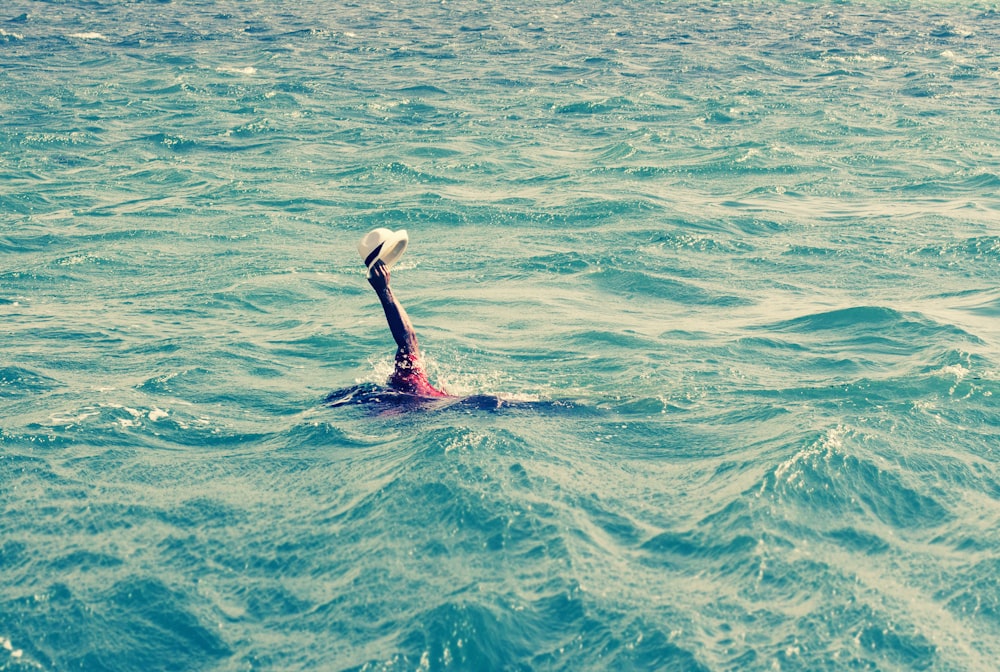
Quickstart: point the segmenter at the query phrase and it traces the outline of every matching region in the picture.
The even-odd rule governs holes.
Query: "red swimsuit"
[[[433,387],[430,383],[417,358],[411,354],[399,352],[396,357],[395,369],[389,380],[389,385],[395,389],[411,394],[430,397],[444,397],[450,395]]]

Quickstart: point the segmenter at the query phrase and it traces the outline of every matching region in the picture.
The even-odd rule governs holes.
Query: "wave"
[[[796,336],[798,346],[806,347],[813,352],[834,353],[841,357],[850,356],[874,362],[887,362],[886,357],[905,357],[936,350],[941,344],[975,346],[982,344],[983,340],[955,325],[939,323],[919,313],[901,311],[883,306],[857,306],[812,314],[756,328],[755,330]]]
[[[388,658],[373,659],[347,669],[358,671],[376,669],[388,672],[422,668],[437,669],[452,668],[473,670],[526,669],[570,669],[586,672],[610,669],[680,669],[698,672],[710,669],[699,662],[696,651],[687,650],[673,642],[670,632],[641,618],[620,615],[609,625],[607,614],[589,608],[579,588],[554,582],[528,599],[513,597],[493,604],[471,596],[463,596],[413,615],[412,622],[420,624],[406,631],[396,652]],[[581,649],[584,641],[600,649],[599,661]],[[514,602],[516,610],[512,611],[510,602]]]
[[[930,530],[941,527],[953,520],[953,515],[939,500],[908,485],[904,470],[888,468],[858,451],[849,451],[844,449],[863,437],[839,428],[828,432],[773,469],[761,483],[759,495],[774,500],[787,518],[811,521],[810,525],[821,529],[834,523],[834,534],[843,534],[843,525],[858,524],[862,530],[873,521],[881,521],[888,529],[899,530],[913,529]],[[871,533],[862,532],[863,536],[872,537]]]
[[[636,107],[635,103],[630,99],[623,97],[615,97],[598,100],[578,102],[563,104],[554,106],[553,111],[558,114],[582,114],[586,115],[595,114],[604,114],[608,113],[632,110]]]
[[[25,616],[30,612],[32,628],[23,632],[15,619],[9,636],[24,652],[18,663],[49,669],[80,668],[124,671],[137,669],[162,670],[203,667],[207,662],[225,660],[233,653],[208,621],[200,600],[192,600],[190,593],[173,590],[157,578],[133,574],[108,586],[85,584],[84,588],[61,582],[36,587],[35,600],[24,599],[2,605],[5,613]]]
[[[6,397],[11,398],[23,397],[56,389],[65,386],[62,382],[41,373],[17,366],[0,367],[0,398]]]
[[[709,511],[695,516],[693,523],[656,533],[638,546],[639,559],[650,568],[712,585],[719,582],[733,586],[735,597],[723,597],[705,612],[724,622],[765,616],[773,628],[792,621],[809,630],[821,623],[833,634],[822,638],[825,644],[801,648],[790,660],[798,670],[821,666],[833,650],[856,661],[878,661],[917,670],[933,665],[939,654],[933,640],[918,628],[921,617],[899,618],[891,603],[913,597],[908,580],[920,583],[917,576],[880,580],[901,571],[919,574],[902,539],[929,539],[955,525],[954,498],[946,498],[932,479],[915,477],[907,465],[892,460],[893,445],[880,446],[888,452],[879,455],[871,437],[851,428],[833,427],[797,438],[794,433],[771,442],[741,468],[718,471],[711,481],[722,481],[708,490]],[[770,660],[787,654],[779,637],[767,642],[733,649],[750,657],[763,655]],[[847,607],[838,607],[815,597],[828,590],[868,596]],[[873,644],[863,652],[849,653],[852,636]],[[718,661],[719,667],[742,666],[714,651],[706,659]],[[735,490],[734,483],[746,483],[753,472],[758,474],[756,482]],[[768,604],[766,616],[748,606],[753,604]]]
[[[395,93],[418,96],[440,96],[445,97],[452,95],[447,91],[434,85],[426,84],[412,85],[394,89]]]
[[[734,307],[752,305],[752,301],[742,297],[706,289],[694,283],[666,277],[647,271],[636,271],[612,268],[604,268],[588,276],[589,280],[602,290],[621,297],[648,297],[696,306]]]
[[[1000,175],[985,172],[972,175],[959,174],[947,179],[935,179],[917,180],[876,190],[877,191],[893,191],[927,193],[931,194],[944,193],[952,197],[958,194],[995,194],[1000,188]],[[937,95],[930,92],[913,92],[909,95]]]
[[[957,261],[964,262],[981,262],[996,263],[1000,258],[1000,236],[975,236],[962,241],[947,243],[920,248],[916,253],[922,256],[940,259],[942,263],[951,264]]]

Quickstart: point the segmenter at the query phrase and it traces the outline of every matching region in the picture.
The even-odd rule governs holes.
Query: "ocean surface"
[[[1000,9],[996,2],[761,0],[723,2],[608,0],[473,1],[3,0],[0,20],[0,670],[442,670],[593,671],[616,670],[995,670],[1000,653]],[[395,347],[355,246],[374,227],[409,230],[410,244],[391,281],[417,329],[432,380],[462,399],[444,404],[396,403],[385,387]]]

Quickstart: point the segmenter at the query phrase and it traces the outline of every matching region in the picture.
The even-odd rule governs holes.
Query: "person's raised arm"
[[[371,267],[368,277],[369,282],[380,299],[390,329],[398,348],[398,353],[406,354],[416,357],[420,356],[415,331],[406,312],[395,298],[389,286],[390,276],[389,270],[380,259]]]

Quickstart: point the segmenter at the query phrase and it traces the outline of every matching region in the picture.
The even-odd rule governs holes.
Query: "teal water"
[[[993,2],[644,2],[585,0],[534,3],[424,2],[6,0],[0,21],[0,670],[993,670],[1000,655],[1000,175],[1000,8]],[[322,405],[331,390],[381,386],[392,369],[392,341],[354,245],[376,226],[408,229],[412,243],[392,275],[396,293],[415,321],[434,381],[457,395],[499,395],[512,406],[399,409],[378,404]]]

